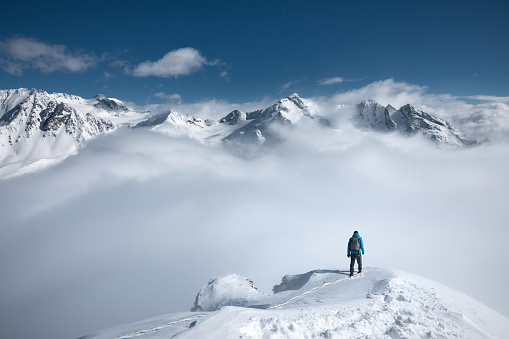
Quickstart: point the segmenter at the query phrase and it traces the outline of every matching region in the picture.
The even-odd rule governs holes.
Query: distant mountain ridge
[[[261,144],[268,142],[273,143],[281,141],[281,137],[271,130],[271,124],[286,125],[296,124],[301,119],[310,119],[325,127],[331,127],[331,123],[325,118],[310,110],[304,99],[300,98],[298,94],[292,94],[291,96],[281,99],[275,104],[265,109],[247,113],[243,113],[238,111],[234,111],[224,118],[219,121],[223,123],[227,121],[231,124],[235,125],[242,120],[250,121],[249,123],[235,131],[222,140],[228,142],[254,143]]]
[[[481,144],[479,140],[467,137],[457,128],[450,123],[444,120],[431,115],[408,104],[398,109],[396,109],[390,105],[384,106],[373,100],[364,100],[356,106],[357,113],[352,119],[357,127],[386,132],[393,131],[411,135],[420,133],[429,139],[440,145],[457,146],[469,146]]]
[[[310,123],[319,128],[335,128],[327,118],[323,117],[312,100],[302,98],[296,93],[281,99],[270,107],[250,112],[235,110],[217,120],[205,119],[172,111],[156,114],[145,111],[140,111],[121,100],[109,98],[101,94],[89,99],[63,93],[48,93],[42,90],[16,89],[12,90],[0,90],[0,178],[29,165],[36,169],[40,167],[36,163],[52,163],[52,159],[62,159],[79,151],[89,140],[122,127],[133,128],[145,128],[168,135],[193,138],[205,144],[220,143],[231,146],[246,145],[254,147],[275,145],[285,140],[279,130],[303,123]],[[372,100],[364,100],[356,106],[352,122],[357,128],[387,133],[394,131],[408,135],[421,134],[437,144],[458,147],[477,145],[479,141],[466,136],[449,122],[433,116],[409,105],[396,109],[390,105],[383,106]]]

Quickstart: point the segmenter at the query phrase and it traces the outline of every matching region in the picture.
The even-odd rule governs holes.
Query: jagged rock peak
[[[139,123],[134,126],[135,128],[146,127],[152,127],[157,126],[165,122],[168,118],[168,116],[173,112],[171,111],[167,111],[169,112],[165,112],[152,116],[146,120],[143,121]]]
[[[239,110],[234,110],[224,117],[219,120],[219,124],[220,123],[231,125],[236,125],[239,121],[246,120],[247,118],[247,114]]]
[[[455,146],[467,146],[476,145],[481,143],[477,140],[466,136],[450,123],[444,120],[427,113],[409,104],[402,106],[398,111],[390,105],[385,106],[378,104],[375,100],[367,99],[356,105],[357,113],[352,119],[357,127],[372,129],[382,131],[389,131],[396,130],[402,133],[409,134],[421,134],[440,145]]]
[[[365,99],[356,105],[357,113],[353,120],[355,124],[359,127],[366,127],[373,128],[379,130],[393,130],[396,126],[389,115],[396,110],[391,106],[384,107],[386,106],[381,105],[374,100],[370,99]]]
[[[117,110],[121,109],[121,110],[127,111],[128,109],[118,101],[113,99],[107,98],[105,95],[101,94],[97,94],[93,99],[97,100],[97,103],[93,105],[95,106],[93,107],[102,107],[106,109]]]
[[[374,105],[379,105],[375,100],[371,99],[364,99],[358,104],[357,105],[357,106],[364,107],[368,107]]]
[[[108,98],[103,94],[97,94],[97,95],[92,98],[94,99],[99,100],[103,100]]]
[[[49,94],[45,91],[36,89],[31,89],[29,93],[29,95],[34,95],[38,94],[43,95],[47,95]]]
[[[292,102],[298,107],[303,110],[308,109],[308,107],[304,102],[304,100],[296,93],[294,93],[286,98],[280,100],[279,103],[289,102],[288,101]]]

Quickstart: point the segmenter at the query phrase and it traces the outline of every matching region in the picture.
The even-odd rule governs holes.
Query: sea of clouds
[[[509,278],[505,241],[509,236],[509,195],[508,101],[503,98],[464,98],[428,94],[426,88],[388,80],[326,98],[312,98],[322,114],[333,121],[335,129],[325,130],[308,124],[284,132],[285,142],[247,159],[228,152],[222,145],[207,145],[192,139],[171,137],[143,129],[123,130],[93,140],[75,156],[42,171],[0,181],[1,220],[0,253],[0,327],[7,338],[74,338],[108,327],[166,313],[189,310],[200,287],[213,277],[232,272],[248,277],[266,294],[286,274],[304,273],[314,269],[347,269],[346,244],[353,231],[358,229],[365,243],[364,266],[395,268],[435,280],[470,295],[505,315],[509,315]],[[358,131],[347,123],[352,105],[367,97],[398,108],[407,103],[451,121],[471,136],[491,139],[480,146],[463,149],[440,148],[420,137],[407,138],[391,134],[383,135]],[[205,118],[220,118],[236,107],[246,110],[267,107],[267,101],[237,105],[218,101],[178,105],[171,109]]]

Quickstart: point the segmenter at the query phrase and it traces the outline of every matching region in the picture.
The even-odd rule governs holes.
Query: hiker
[[[364,254],[364,250],[363,241],[358,232],[359,231],[354,231],[353,236],[349,240],[347,250],[347,257],[351,258],[350,269],[350,276],[353,276],[354,270],[355,261],[357,260],[358,268],[358,273],[362,273],[362,255]]]

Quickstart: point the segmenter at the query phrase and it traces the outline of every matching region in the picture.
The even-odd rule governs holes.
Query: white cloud
[[[365,266],[396,268],[439,281],[479,299],[508,315],[509,295],[499,294],[509,283],[508,270],[492,270],[488,281],[484,275],[472,274],[472,267],[486,267],[485,258],[479,255],[479,235],[496,235],[491,253],[491,267],[505,267],[505,239],[509,236],[507,203],[509,155],[508,141],[455,151],[439,149],[419,138],[403,139],[395,135],[375,136],[346,127],[325,131],[306,127],[292,129],[285,143],[250,161],[239,159],[217,147],[137,129],[114,133],[92,141],[78,154],[49,170],[0,182],[1,247],[0,268],[0,298],[7,315],[0,320],[0,326],[6,334],[35,330],[24,337],[41,336],[39,325],[55,331],[68,330],[66,337],[77,337],[97,329],[169,312],[189,310],[199,289],[211,277],[233,272],[252,278],[258,287],[267,292],[286,274],[302,273],[319,268],[347,268],[346,242],[354,228],[360,231],[366,246]],[[496,132],[492,119],[502,125],[509,108],[503,103],[468,104],[453,96],[430,94],[425,87],[385,79],[329,98],[313,98],[324,116],[331,117],[350,113],[354,104],[367,97],[397,107],[409,103],[444,117],[475,117],[472,127]],[[205,118],[218,118],[237,108],[246,111],[267,107],[276,101],[271,98],[258,102],[237,104],[219,100],[175,106],[179,112]],[[429,250],[438,242],[445,242],[443,251]],[[451,265],[435,265],[443,260],[445,251]],[[178,98],[176,94],[158,92],[157,96]],[[57,323],[43,316],[49,311]],[[33,326],[20,326],[28,320]]]
[[[105,71],[103,74],[103,80],[106,82],[113,78],[114,77],[113,73]]]
[[[267,292],[286,274],[302,273],[319,268],[347,268],[346,243],[354,228],[360,231],[366,246],[365,266],[396,268],[440,281],[480,299],[495,308],[508,312],[509,296],[499,294],[509,283],[507,270],[491,270],[489,279],[471,272],[471,267],[485,267],[485,257],[478,255],[479,237],[485,228],[493,236],[490,267],[503,267],[505,258],[504,240],[509,236],[509,212],[505,204],[509,183],[506,172],[509,165],[508,145],[494,145],[458,151],[441,150],[415,139],[404,140],[389,136],[375,138],[347,129],[324,132],[297,129],[293,137],[263,156],[247,161],[232,156],[219,147],[207,147],[191,140],[174,138],[137,129],[96,139],[78,154],[49,170],[0,183],[1,219],[0,296],[3,308],[9,310],[0,322],[4,334],[20,334],[33,329],[41,337],[40,326],[56,331],[68,330],[67,335],[44,337],[78,337],[94,330],[170,312],[188,310],[201,286],[214,276],[234,272],[253,279],[258,287]],[[429,244],[444,243],[450,265],[435,265],[443,260],[444,252],[430,250]],[[33,326],[19,326],[28,320]],[[44,317],[50,309],[52,318]]]
[[[57,71],[82,72],[94,67],[99,60],[95,55],[78,52],[70,52],[66,46],[62,45],[54,45],[41,42],[34,39],[24,38],[14,38],[0,42],[0,52],[3,60],[0,64],[5,71],[14,75],[22,75],[24,69],[31,68],[38,69],[45,73]]]
[[[280,94],[284,92],[290,88],[292,86],[297,83],[299,82],[297,81],[290,81],[282,85],[279,92],[278,93]]]
[[[321,114],[338,124],[344,120],[348,120],[353,112],[354,105],[365,99],[373,99],[383,105],[391,105],[398,109],[405,104],[410,104],[429,113],[453,123],[467,135],[473,137],[494,139],[502,139],[509,136],[509,105],[499,102],[484,101],[476,105],[464,101],[462,97],[457,97],[447,94],[437,94],[429,93],[427,87],[401,82],[397,82],[391,79],[371,83],[364,87],[344,92],[328,97],[315,97],[311,98]],[[213,100],[191,103],[173,102],[169,105],[150,106],[149,110],[162,112],[174,109],[182,113],[208,119],[220,119],[233,110],[237,109],[247,112],[268,107],[281,98],[277,97],[268,97],[256,102],[232,103],[221,100]],[[289,88],[293,82],[287,82],[284,87]]]
[[[188,75],[200,69],[205,65],[209,64],[206,59],[197,49],[186,47],[169,52],[163,56],[163,58],[154,62],[150,61],[146,61],[136,66],[130,73],[135,76],[140,77],[145,77],[152,76],[169,78],[172,77],[177,77],[183,75]]]
[[[182,99],[181,95],[175,93],[173,94],[169,94],[162,92],[158,92],[154,94],[156,97],[167,100],[173,103],[181,104],[182,103]]]
[[[392,79],[388,79],[371,83],[366,86],[337,94],[329,98],[314,98],[323,113],[332,120],[341,121],[341,119],[348,119],[354,105],[365,99],[372,99],[383,105],[391,105],[398,109],[405,104],[410,104],[426,112],[448,121],[460,128],[464,133],[472,137],[483,138],[488,138],[492,140],[503,140],[509,138],[509,107],[505,97],[484,96],[459,97],[446,94],[437,94],[429,93],[427,87],[401,82],[397,82]],[[470,99],[482,101],[477,104],[467,102],[463,99]]]
[[[228,81],[229,81],[229,75],[227,71],[223,71],[219,73],[219,77]]]
[[[331,77],[333,78],[328,78],[319,80],[318,83],[320,85],[331,85],[339,83],[345,82],[345,79],[341,77]]]
[[[509,103],[509,97],[487,96],[489,95],[476,95],[474,96],[468,96],[463,98],[465,98],[473,100],[485,101],[496,102]]]

